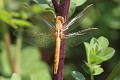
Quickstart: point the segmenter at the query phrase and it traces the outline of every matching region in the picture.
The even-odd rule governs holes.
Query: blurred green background
[[[28,28],[34,25],[29,20],[30,15],[30,11],[26,10],[26,9],[23,5],[24,3],[32,5],[31,1],[29,0],[0,0],[0,80],[6,80],[11,77],[12,73],[15,72],[22,75],[22,79],[25,80],[38,80],[36,79],[45,80],[52,80],[52,68],[54,53],[54,46],[52,46],[48,48],[39,48],[31,46],[26,45],[26,43],[22,43],[22,38],[21,34],[18,33],[16,37],[13,34],[13,33],[15,29],[24,28]],[[102,65],[103,69],[104,67],[104,72],[100,75],[95,77],[95,80],[105,80],[119,61],[120,53],[120,0],[87,0],[82,6],[78,6],[71,9],[73,11],[70,11],[69,16],[71,16],[71,14],[75,15],[81,11],[89,4],[94,4],[94,8],[84,20],[80,23],[80,27],[76,28],[77,30],[91,27],[95,27],[99,29],[99,30],[98,34],[97,32],[94,37],[98,38],[98,37],[102,36],[106,37],[109,41],[109,46],[114,48],[116,51],[114,57],[108,61],[104,62]],[[71,75],[71,71],[76,70],[82,72],[85,76],[89,78],[89,75],[85,74],[81,66],[84,62],[82,61],[86,61],[85,53],[85,49],[83,43],[74,47],[68,47],[67,46],[65,55],[64,80],[74,80],[74,79]],[[38,13],[42,13],[41,15],[45,16],[45,17],[48,21],[52,21],[54,19],[53,17],[54,11],[53,13],[53,8],[50,8],[51,4],[51,0],[48,0],[49,6],[44,5],[44,4],[39,6],[37,5],[33,5],[32,8],[34,12]],[[76,5],[72,5],[72,7],[74,6]],[[88,42],[91,40],[87,40]],[[12,65],[14,62],[14,66]],[[44,3],[44,0],[43,2],[40,3]],[[46,9],[47,7],[47,10],[43,10]]]

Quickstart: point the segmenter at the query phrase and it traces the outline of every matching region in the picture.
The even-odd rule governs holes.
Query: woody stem
[[[56,16],[62,16],[64,18],[65,22],[67,21],[68,17],[68,13],[70,4],[70,0],[60,0],[60,4],[58,6],[58,2],[55,1],[57,0],[52,0],[53,4],[54,7],[56,12]],[[60,49],[60,54],[59,63],[58,70],[57,74],[53,75],[53,80],[63,80],[64,67],[64,63],[65,51],[65,41],[67,40],[63,39],[62,38]],[[64,32],[64,36],[66,34],[65,30]],[[64,25],[63,24],[63,26],[64,26]]]

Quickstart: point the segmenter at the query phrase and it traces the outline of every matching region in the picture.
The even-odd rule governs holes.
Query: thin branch
[[[64,17],[65,21],[66,21],[68,17],[68,13],[70,4],[70,0],[61,0],[60,2],[59,11],[60,9],[59,14],[60,16]]]
[[[65,44],[66,40],[64,38],[61,43],[60,54],[59,63],[58,72],[55,78],[57,78],[54,80],[63,80],[64,70],[64,66],[65,52],[65,46],[66,42]],[[64,17],[65,21],[66,22],[68,18],[68,14],[70,2],[70,0],[61,0],[60,3],[59,9],[59,13],[58,14],[63,17]],[[63,33],[66,35],[66,32]],[[63,26],[64,26],[64,25],[63,24]]]
[[[10,36],[8,32],[6,32],[4,36],[5,43],[6,45],[7,53],[10,65],[12,72],[14,72],[14,64],[12,54],[11,47],[11,43]]]
[[[21,51],[22,41],[22,31],[19,31],[17,35],[16,43],[16,47],[14,60],[15,60],[14,64],[14,68],[16,73],[20,74],[20,61],[21,57],[20,59],[21,55]]]
[[[70,4],[70,0],[62,0],[60,1],[60,5],[57,5],[59,4],[55,1],[57,0],[52,0],[56,13],[57,13],[56,16],[59,16],[57,15],[64,17],[65,21],[66,22],[68,18],[68,13]],[[65,51],[65,39],[63,39],[61,43],[60,54],[59,63],[58,70],[57,74],[53,74],[53,80],[63,80],[64,67],[64,63]],[[66,32],[63,33],[66,34]],[[63,24],[63,26],[64,26],[64,25]]]
[[[56,14],[59,12],[59,5],[57,1],[56,0],[52,0],[52,1]]]

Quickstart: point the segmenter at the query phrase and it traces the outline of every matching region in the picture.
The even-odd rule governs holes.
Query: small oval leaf
[[[115,50],[113,48],[109,47],[104,51],[104,52],[100,54],[100,56],[104,61],[108,60],[113,57],[113,56],[115,52]]]
[[[100,48],[105,49],[108,47],[109,43],[108,39],[102,36],[98,38],[98,43],[99,41]]]
[[[76,71],[72,71],[71,73],[73,77],[77,80],[85,80],[85,78],[82,73]]]
[[[96,75],[98,75],[102,73],[103,72],[104,72],[103,68],[100,67],[100,65],[95,65],[93,68],[94,72],[93,70],[94,73],[91,74]]]

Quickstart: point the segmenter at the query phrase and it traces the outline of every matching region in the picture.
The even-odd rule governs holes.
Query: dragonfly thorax
[[[61,16],[57,16],[56,19],[56,28],[55,37],[57,38],[61,38],[62,40],[63,36],[63,28],[64,18]]]

